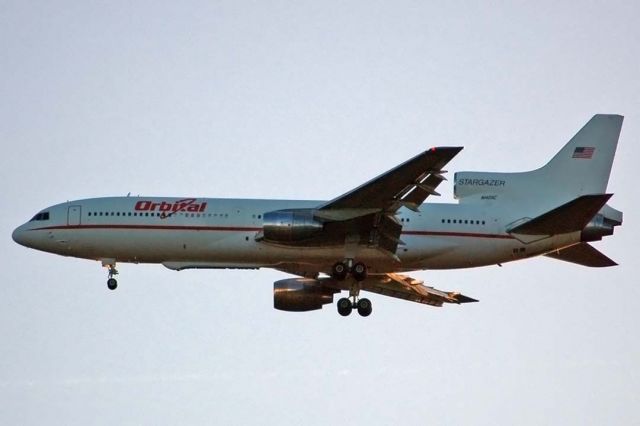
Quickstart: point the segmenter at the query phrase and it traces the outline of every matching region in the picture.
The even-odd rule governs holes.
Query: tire
[[[358,301],[357,306],[358,312],[361,316],[365,317],[369,316],[372,312],[372,305],[370,300],[366,298],[363,298]]]
[[[107,282],[107,285],[110,290],[115,290],[117,287],[117,280],[113,278],[109,278]]]
[[[351,271],[352,275],[356,281],[362,281],[366,279],[367,275],[367,268],[365,264],[361,262],[358,262],[353,266]]]
[[[347,265],[342,262],[338,262],[333,265],[332,270],[332,276],[336,279],[340,281],[344,280],[346,278],[348,271]]]
[[[351,301],[347,298],[340,298],[337,303],[337,307],[338,313],[342,316],[346,316],[350,315],[353,309],[353,307]]]

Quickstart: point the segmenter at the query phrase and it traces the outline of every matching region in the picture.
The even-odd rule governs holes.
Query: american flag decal
[[[585,159],[591,159],[594,153],[595,149],[594,147],[576,147],[572,156],[572,158]]]

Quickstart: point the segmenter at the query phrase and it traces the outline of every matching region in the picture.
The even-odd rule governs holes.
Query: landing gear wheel
[[[115,259],[105,259],[101,261],[103,266],[108,268],[108,276],[107,285],[110,290],[115,290],[117,287],[117,280],[113,277],[118,274],[116,267]]]
[[[347,298],[342,298],[337,301],[337,307],[338,313],[342,316],[349,316],[353,309],[352,302]]]
[[[359,262],[352,266],[351,272],[353,277],[356,281],[362,281],[366,279],[367,275],[367,268],[365,264],[361,262]]]
[[[364,317],[369,316],[372,312],[372,305],[370,300],[366,298],[361,298],[357,303],[357,309],[359,314]]]
[[[348,272],[348,268],[346,264],[342,262],[338,262],[333,265],[332,269],[332,273],[331,275],[336,279],[340,281],[344,280],[346,277]]]
[[[109,278],[107,282],[107,285],[110,290],[115,290],[117,287],[117,280],[114,278]]]

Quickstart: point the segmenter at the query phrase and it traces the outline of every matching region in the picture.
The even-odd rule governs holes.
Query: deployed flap
[[[418,280],[401,274],[390,273],[388,274],[370,274],[365,280],[361,282],[362,290],[368,291],[388,296],[439,307],[446,303],[460,304],[464,303],[477,302],[478,300],[468,297],[456,292],[449,292],[443,291],[424,285],[423,281]]]
[[[584,195],[509,230],[508,232],[515,234],[540,235],[551,235],[582,231],[589,222],[605,204],[613,194],[596,194],[594,195]]]
[[[429,305],[439,307],[446,303],[458,304],[478,302],[478,300],[465,296],[457,292],[449,292],[443,291],[424,285],[423,281],[415,279],[405,275],[391,273],[386,274],[369,274],[365,280],[359,282],[361,290],[377,293],[383,295]],[[332,277],[321,277],[314,280],[308,280],[308,285],[315,285],[340,290],[351,290],[354,281],[350,280],[337,280]]]
[[[560,260],[591,267],[606,267],[615,266],[618,264],[599,251],[588,243],[582,243],[560,250],[545,255],[545,256]]]
[[[442,167],[452,159],[457,153],[461,151],[463,147],[437,147],[424,152],[347,193],[336,198],[319,207],[319,210],[336,209],[366,209],[371,208],[389,211],[395,211],[403,206],[415,209],[431,194],[436,194],[435,189],[444,178]]]

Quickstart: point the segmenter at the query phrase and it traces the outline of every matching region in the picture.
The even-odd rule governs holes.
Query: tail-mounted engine
[[[263,229],[261,239],[270,242],[288,244],[310,239],[319,234],[323,229],[323,224],[313,218],[313,210],[309,209],[296,209],[294,210],[283,210],[268,212],[263,215]]]
[[[317,281],[313,279],[301,278],[294,278],[281,280],[274,282],[274,288],[273,292],[274,298],[274,308],[279,310],[301,312],[321,309],[323,305],[333,303],[333,294],[339,292],[339,290],[319,286]]]
[[[604,214],[596,214],[586,226],[581,233],[581,241],[584,242],[597,241],[601,240],[605,236],[613,235],[615,226],[621,225],[622,221],[622,215],[619,211],[620,215],[619,219],[609,217]]]

